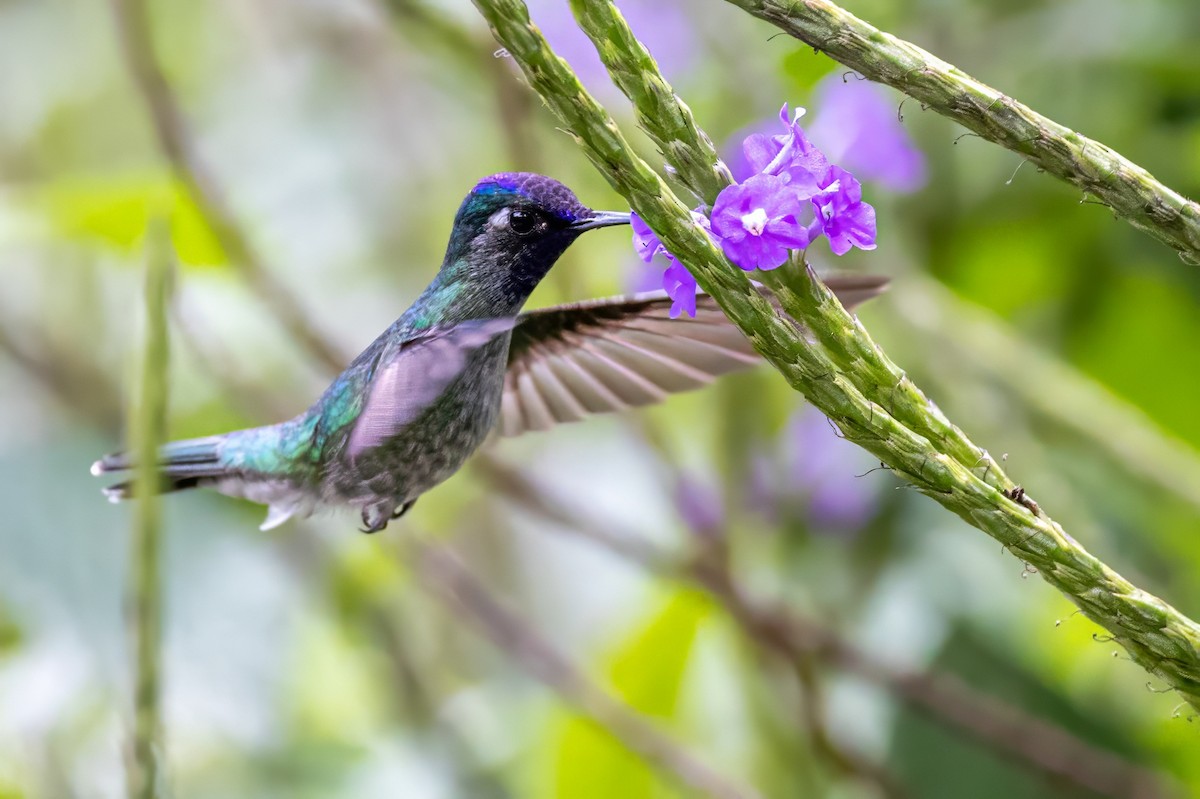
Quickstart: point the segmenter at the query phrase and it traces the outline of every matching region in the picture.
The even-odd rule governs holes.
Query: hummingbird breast
[[[399,507],[449,478],[486,439],[498,420],[507,364],[510,334],[505,334],[471,352],[462,371],[429,407],[397,433],[367,453],[362,454],[349,463],[344,452],[326,474],[324,492],[327,501],[363,506],[390,501]]]

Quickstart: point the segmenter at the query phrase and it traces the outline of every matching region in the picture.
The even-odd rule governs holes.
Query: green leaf
[[[181,263],[190,266],[212,266],[226,263],[227,258],[210,227],[184,185],[174,178],[159,174],[142,175],[78,177],[56,181],[42,188],[31,203],[39,209],[55,234],[66,238],[98,242],[123,253],[132,254],[138,251],[149,220],[153,216],[170,219],[172,245]]]
[[[631,706],[646,715],[662,719],[674,719],[678,707],[681,688],[699,627],[711,612],[711,602],[696,591],[680,590],[670,595],[642,627],[607,657],[610,688]],[[653,768],[589,720],[578,716],[566,716],[555,726],[553,796],[575,799],[661,799],[678,796],[679,792]]]

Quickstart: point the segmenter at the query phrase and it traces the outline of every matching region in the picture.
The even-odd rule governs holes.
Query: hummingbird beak
[[[630,212],[596,211],[590,217],[574,221],[569,228],[576,231],[582,231],[609,226],[630,224]]]

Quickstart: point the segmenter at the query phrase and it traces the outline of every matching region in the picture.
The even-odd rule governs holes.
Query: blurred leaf
[[[1181,362],[1177,365],[1165,359],[1174,353],[1181,354],[1200,338],[1200,317],[1195,313],[1196,297],[1183,288],[1184,281],[1167,281],[1150,271],[1131,268],[1115,275],[1093,311],[1087,334],[1075,334],[1071,341],[1073,358],[1081,367],[1148,412],[1166,427],[1194,445],[1200,445],[1200,416],[1196,413],[1194,385],[1194,366]]]
[[[379,728],[386,713],[387,704],[369,663],[351,640],[351,632],[327,617],[304,624],[297,645],[296,662],[302,665],[292,677],[294,710],[293,725],[297,740],[310,742],[354,744],[368,741]]]
[[[789,81],[789,88],[792,93],[797,95],[791,102],[792,106],[806,107],[813,88],[820,80],[832,71],[830,67],[846,70],[826,57],[818,55],[808,48],[800,47],[789,52],[782,60],[782,71]]]
[[[979,799],[1015,797],[1056,799],[1094,795],[1066,782],[1051,782],[985,746],[934,723],[906,706],[897,720],[890,765],[917,797],[969,797]],[[1142,762],[1135,746],[1109,707],[1096,703],[1076,705],[1059,685],[1050,684],[1011,657],[1012,652],[960,627],[946,642],[935,668],[959,674],[974,688],[1020,708],[1103,750],[1119,752],[1136,762]]]
[[[700,623],[710,614],[712,604],[705,596],[693,591],[681,590],[671,595],[648,622],[610,656],[608,670],[612,689],[630,705],[645,715],[666,719],[674,718],[682,684]],[[580,799],[620,797],[624,799],[658,799],[680,795],[655,770],[591,722],[579,717],[570,717],[558,726],[555,757],[555,797]]]
[[[1039,308],[1058,301],[1070,286],[1071,270],[1046,267],[1059,261],[1064,251],[1064,234],[1056,228],[1031,226],[1026,216],[1007,218],[992,217],[962,231],[948,250],[952,254],[945,266],[946,280],[966,296],[1006,317],[1029,313],[1032,308]],[[998,279],[997,262],[1003,266]]]
[[[377,547],[369,546],[364,542],[346,547],[340,558],[339,568],[332,570],[329,587],[331,603],[344,620],[350,622],[394,589],[403,576],[396,560]]]
[[[24,639],[24,635],[22,629],[8,613],[2,605],[0,605],[0,656],[8,654],[18,648]]]
[[[35,201],[56,233],[68,238],[98,241],[125,253],[133,253],[139,250],[143,234],[152,215],[167,217],[170,221],[172,243],[181,263],[191,266],[208,266],[222,264],[227,260],[210,227],[184,186],[176,179],[159,175],[144,176],[72,178],[56,181],[41,190]]]

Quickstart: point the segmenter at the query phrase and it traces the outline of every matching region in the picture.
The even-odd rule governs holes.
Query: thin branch
[[[1075,433],[1137,479],[1168,492],[1194,508],[1200,509],[1200,452],[1164,431],[1144,411],[1121,398],[1087,375],[1022,338],[1012,328],[990,312],[963,300],[938,282],[915,274],[908,274],[894,286],[890,311],[931,342],[981,373],[993,377],[1038,416]]]
[[[135,508],[132,542],[131,595],[135,713],[132,749],[127,783],[129,799],[154,799],[162,793],[162,766],[164,762],[161,707],[162,578],[161,573],[161,525],[156,452],[165,437],[167,396],[168,333],[167,318],[170,261],[167,230],[154,221],[147,239],[145,298],[146,326],[139,402],[129,428],[135,431],[138,468],[135,475],[136,493],[140,499]]]
[[[565,700],[607,731],[618,741],[653,765],[672,775],[683,784],[717,799],[754,799],[759,794],[749,787],[735,783],[712,770],[706,763],[669,738],[648,720],[592,683],[576,666],[511,610],[501,605],[459,559],[447,550],[417,541],[415,535],[409,543],[422,587],[457,615],[462,615],[507,655],[517,661],[532,675],[559,693]]]
[[[796,276],[778,296],[785,312],[816,337],[819,347],[779,314],[693,221],[687,208],[628,144],[610,115],[594,100],[530,22],[527,9],[521,0],[475,0],[498,40],[520,64],[527,79],[578,142],[586,156],[684,264],[765,359],[795,388],[836,424],[846,437],[874,454],[915,487],[996,540],[1074,602],[1086,616],[1105,628],[1145,670],[1162,678],[1200,710],[1200,625],[1157,597],[1139,589],[1077,543],[1020,493],[996,465],[974,473],[985,451],[962,438],[974,456],[959,452],[952,439],[942,439],[932,432],[950,425],[937,409],[916,389],[809,269]],[[880,379],[899,374],[900,383]]]
[[[597,544],[661,577],[689,582],[707,590],[725,607],[752,643],[795,664],[814,657],[855,676],[882,686],[934,721],[1013,759],[1016,763],[1114,799],[1132,797],[1147,799],[1172,795],[1160,775],[1093,746],[1059,728],[975,690],[954,675],[900,671],[881,662],[820,623],[800,615],[784,605],[753,600],[726,568],[711,558],[696,558],[683,562],[631,532],[618,529],[593,515],[576,513],[554,498],[552,491],[494,457],[476,459],[476,472],[506,499],[562,529]]]
[[[842,776],[860,781],[873,787],[879,795],[891,799],[902,799],[906,794],[900,782],[884,765],[874,762],[851,747],[842,744],[829,729],[824,712],[824,696],[815,653],[798,653],[786,662],[800,692],[800,719],[814,753]],[[677,501],[681,519],[688,525],[695,551],[687,568],[724,574],[730,582],[730,542],[725,520],[719,517],[701,520],[683,510],[684,501]],[[687,479],[662,446],[658,448],[661,465],[671,473],[670,480],[675,483],[677,492]],[[517,473],[509,485],[522,485],[528,491],[530,487],[526,478]],[[667,564],[667,570],[680,571],[675,564]],[[493,471],[502,472],[507,468],[500,466]]]
[[[77,354],[54,347],[48,336],[41,335],[33,346],[24,343],[0,323],[0,351],[44,387],[46,392],[102,430],[114,431],[120,428],[123,419],[122,402],[108,375],[89,361],[79,358]],[[31,335],[27,327],[26,336]]]
[[[184,185],[233,266],[241,272],[251,289],[298,344],[306,350],[324,369],[338,373],[348,364],[348,358],[310,323],[311,314],[303,310],[291,290],[266,267],[250,240],[241,230],[217,179],[200,154],[183,112],[155,54],[144,0],[112,0],[121,47],[132,76],[146,104],[160,148],[180,181]]]
[[[1108,147],[1047,118],[917,46],[874,27],[828,0],[727,0],[876,82],[886,83],[991,142],[1022,155],[1042,169],[1074,185],[1109,206],[1119,217],[1173,248],[1189,263],[1200,264],[1200,206],[1155,179],[1149,172]]]
[[[802,719],[815,751],[834,767],[841,775],[865,782],[876,787],[880,794],[891,799],[902,799],[906,794],[893,774],[881,765],[873,762],[858,752],[851,750],[839,743],[830,731],[824,715],[824,691],[816,666],[817,658],[812,654],[792,656],[790,666],[803,693],[802,708]]]
[[[341,602],[341,609],[373,639],[389,668],[386,681],[392,696],[397,718],[410,728],[414,726],[427,729],[430,737],[455,766],[454,794],[479,799],[509,799],[511,794],[504,784],[499,764],[483,761],[454,714],[440,713],[438,705],[443,698],[432,684],[432,675],[419,661],[408,623],[413,613],[401,600],[401,581],[372,581],[366,585],[338,552],[306,525],[300,533],[285,539],[283,552],[308,584],[324,581],[337,585],[356,586]]]

